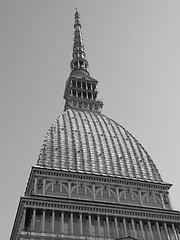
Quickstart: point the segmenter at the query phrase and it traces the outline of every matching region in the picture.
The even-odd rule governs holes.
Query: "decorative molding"
[[[114,185],[114,187],[124,186],[125,187],[129,186],[129,187],[137,189],[140,188],[145,190],[152,189],[155,191],[159,191],[165,193],[167,193],[170,188],[172,185],[171,184],[163,183],[159,183],[144,181],[121,178],[121,179],[109,176],[108,178],[103,176],[98,175],[98,176],[90,174],[84,174],[72,172],[67,172],[59,170],[43,168],[39,167],[32,167],[32,168],[28,181],[25,193],[25,195],[29,195],[32,190],[32,182],[35,177],[51,177],[59,179],[59,178],[63,180],[63,179],[67,180],[68,179],[73,181],[74,182],[80,180],[92,183],[97,183],[102,182],[103,184],[107,184]]]
[[[25,207],[37,208],[42,209],[49,209],[67,211],[79,212],[86,213],[103,214],[117,216],[121,217],[139,219],[139,218],[153,220],[169,222],[179,223],[180,219],[180,213],[176,211],[171,211],[167,210],[157,209],[133,206],[112,204],[110,203],[102,203],[96,202],[96,206],[94,206],[94,203],[89,201],[85,202],[85,201],[76,200],[60,199],[52,199],[51,197],[51,200],[47,198],[45,199],[35,199],[23,198],[23,202]]]

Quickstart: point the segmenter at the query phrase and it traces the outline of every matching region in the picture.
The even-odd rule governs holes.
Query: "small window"
[[[79,61],[79,63],[80,67],[84,67],[83,61]]]
[[[89,91],[88,94],[88,99],[92,99],[91,93]]]
[[[86,92],[84,90],[83,94],[83,98],[86,98]]]
[[[91,84],[89,83],[87,84],[88,90],[91,90]]]
[[[76,81],[72,81],[72,86],[75,87],[76,87]]]
[[[83,89],[85,90],[86,88],[86,83],[84,81],[82,84]]]
[[[77,87],[80,88],[81,88],[81,82],[78,81],[77,83]]]
[[[74,98],[76,95],[76,91],[74,89],[73,92],[72,91]]]
[[[78,66],[78,62],[75,62],[74,64],[74,68],[77,68]]]
[[[82,92],[78,91],[78,97],[81,97],[81,93]]]

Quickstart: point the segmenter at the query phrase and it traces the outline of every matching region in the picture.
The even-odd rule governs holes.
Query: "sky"
[[[1,215],[0,222],[2,239],[9,239],[20,198],[24,193],[31,168],[36,164],[42,143],[49,128],[58,115],[62,113],[64,105],[63,94],[66,81],[70,73],[70,63],[72,56],[74,13],[77,6],[80,13],[84,43],[91,76],[98,80],[99,97],[104,103],[102,113],[111,118],[127,129],[144,147],[150,155],[160,172],[164,181],[173,184],[170,193],[172,205],[175,210],[180,210],[180,200],[179,175],[180,165],[179,161],[180,127],[180,89],[180,1],[156,0],[149,1],[139,0],[70,0],[33,0],[29,1],[19,0],[0,0],[0,69],[0,156],[0,185],[1,189],[0,208]]]

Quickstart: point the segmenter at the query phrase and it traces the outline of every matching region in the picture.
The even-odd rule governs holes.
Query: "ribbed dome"
[[[137,140],[132,135],[116,122],[105,116],[99,113],[96,113],[92,111],[84,111],[68,109],[64,112],[54,121],[47,134],[41,149],[37,165],[42,167],[74,172],[126,178],[151,181],[156,182],[162,182],[162,179],[155,165],[148,154]]]

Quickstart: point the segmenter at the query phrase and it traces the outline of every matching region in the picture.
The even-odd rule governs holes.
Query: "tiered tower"
[[[103,103],[97,99],[97,85],[98,81],[90,76],[81,33],[81,25],[77,8],[75,13],[73,58],[70,64],[71,72],[66,84],[64,95],[65,101],[64,112],[58,116],[48,131],[42,146],[36,166],[32,167],[25,194],[20,200],[10,240],[55,240],[84,239],[88,240],[99,239],[127,239],[150,240],[180,240],[179,228],[180,224],[180,213],[172,209],[169,198],[169,190],[172,185],[163,181],[152,159],[142,146],[127,130],[111,119],[101,113]]]
[[[70,64],[71,70],[70,76],[67,81],[66,84],[65,90],[64,97],[66,101],[64,110],[66,110],[70,108],[77,109],[87,110],[99,112],[101,111],[103,104],[100,100],[97,99],[97,93],[98,95],[97,86],[98,81],[91,77],[88,71],[88,66],[89,66],[88,62],[85,57],[86,57],[83,41],[81,34],[81,27],[78,10],[76,8],[74,30],[75,28],[74,35],[74,39],[73,52],[72,56],[73,58]]]

